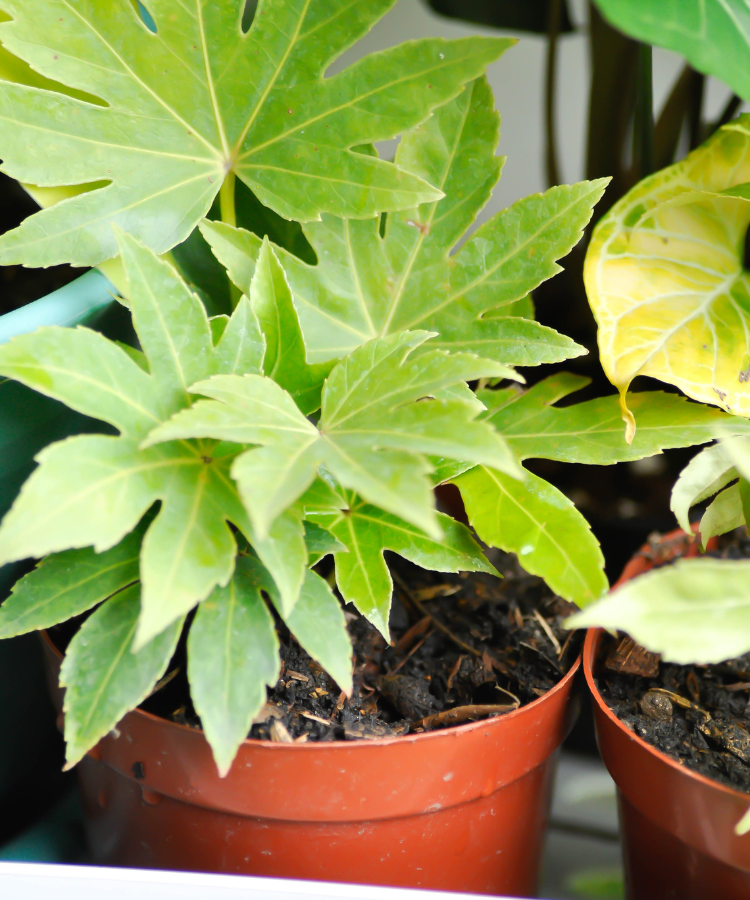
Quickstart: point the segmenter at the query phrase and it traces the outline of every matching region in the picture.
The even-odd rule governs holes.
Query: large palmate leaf
[[[109,423],[120,431],[120,436],[84,435],[51,445],[36,457],[39,463],[0,527],[0,562],[91,545],[98,553],[116,545],[157,501],[162,506],[144,536],[140,558],[141,614],[136,647],[146,642],[232,576],[237,546],[229,522],[240,528],[277,579],[288,604],[292,605],[302,582],[307,556],[301,521],[292,515],[279,518],[270,537],[256,537],[229,473],[240,447],[217,447],[214,441],[180,441],[142,449],[141,441],[153,427],[190,403],[189,384],[216,372],[259,371],[263,360],[263,343],[247,301],[242,301],[214,347],[204,308],[170,266],[125,235],[120,243],[128,277],[134,324],[145,356],[129,353],[96,333],[85,329],[46,328],[16,338],[0,348],[0,374],[16,379],[84,413]]]
[[[61,669],[60,682],[65,689],[64,707],[67,768],[73,766],[94,745],[115,726],[122,716],[145,699],[163,674],[176,648],[182,625],[181,618],[135,653],[134,643],[139,617],[139,587],[135,585],[126,589],[103,605],[82,625],[69,646]]]
[[[582,607],[598,599],[609,587],[604,571],[604,559],[599,544],[586,521],[571,502],[557,488],[529,472],[524,482],[480,465],[455,479],[465,505],[469,520],[479,536],[485,543],[516,554],[522,567],[532,574],[541,576],[554,592]]]
[[[357,492],[367,501],[403,518],[437,538],[442,533],[435,514],[428,454],[492,465],[516,477],[524,477],[515,457],[490,425],[476,421],[477,404],[460,399],[435,399],[437,393],[482,376],[517,377],[511,369],[467,353],[452,354],[422,346],[430,336],[427,332],[407,332],[368,342],[334,367],[323,388],[320,419],[315,426],[302,414],[288,393],[264,376],[220,376],[195,384],[192,389],[212,399],[200,401],[151,433],[148,443],[200,437],[262,446],[240,454],[231,468],[255,528],[261,535],[312,483],[321,464],[345,487]]]
[[[750,415],[750,279],[743,266],[743,247],[750,216],[746,182],[750,181],[750,117],[745,116],[726,126],[684,160],[642,181],[611,209],[596,228],[585,262],[585,285],[599,328],[599,345],[604,371],[620,392],[629,440],[634,434],[635,420],[624,398],[633,379],[641,373],[675,385],[695,399],[716,404],[737,415]]]
[[[682,664],[719,662],[742,655],[750,650],[750,594],[747,587],[750,576],[750,563],[743,561],[704,559],[689,559],[652,571],[628,582],[601,601],[568,619],[565,625],[577,628],[598,626],[626,631],[638,642],[654,652],[662,653],[666,660]]]
[[[479,390],[476,395],[488,407],[482,418],[492,423],[521,459],[542,458],[582,464],[605,465],[651,456],[669,448],[692,446],[713,440],[719,427],[733,434],[750,434],[750,423],[712,408],[689,402],[679,396],[656,391],[633,394],[629,401],[632,409],[638,416],[639,428],[631,445],[624,440],[618,400],[614,395],[560,407],[556,403],[589,383],[588,379],[568,373],[561,373],[549,377],[523,392],[513,388],[502,390]]]
[[[0,24],[0,39],[7,49],[43,75],[100,99],[92,102],[21,84],[0,81],[0,158],[8,175],[39,186],[94,184],[94,188],[40,212],[0,240],[0,262],[42,266],[63,262],[92,266],[118,253],[110,225],[113,221],[160,253],[184,240],[211,205],[227,176],[230,191],[237,176],[266,204],[288,219],[314,220],[325,210],[344,216],[365,217],[438,197],[438,191],[408,172],[352,150],[359,145],[396,136],[455,95],[513,42],[509,39],[478,37],[452,41],[425,39],[369,56],[335,76],[323,78],[328,65],[365,33],[393,4],[394,0],[260,0],[250,30],[242,33],[243,0],[148,0],[152,31],[129,0],[2,0],[13,21]]]
[[[436,110],[430,119],[402,137],[395,160],[399,167],[439,187],[446,196],[387,216],[383,235],[378,220],[352,221],[324,214],[321,221],[304,225],[304,233],[317,254],[318,265],[310,265],[278,247],[277,251],[291,285],[311,363],[342,357],[366,341],[406,330],[425,329],[439,333],[434,346],[471,351],[507,364],[532,365],[563,360],[586,352],[571,340],[531,320],[529,302],[522,302],[533,289],[560,270],[556,262],[576,245],[606,184],[606,179],[561,187],[521,200],[483,224],[457,253],[450,255],[488,199],[500,175],[502,160],[494,155],[499,135],[499,120],[488,83],[483,77],[457,98]],[[247,291],[262,244],[256,235],[216,222],[202,222],[201,230],[241,291]]]
[[[602,12],[617,28],[639,40],[672,50],[687,58],[693,68],[706,74],[715,75],[726,83],[742,98],[750,100],[750,9],[744,0],[626,0],[594,0]]]
[[[349,493],[349,508],[311,515],[312,521],[318,521],[337,538],[349,552],[335,554],[336,584],[345,601],[350,602],[389,640],[389,618],[393,587],[392,578],[383,556],[383,550],[390,550],[424,568],[442,572],[479,571],[497,574],[466,527],[448,516],[437,514],[442,533],[441,538],[432,538],[411,524],[378,508]]]

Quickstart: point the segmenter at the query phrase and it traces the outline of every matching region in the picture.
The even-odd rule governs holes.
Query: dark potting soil
[[[511,555],[492,559],[505,579],[479,574],[446,575],[428,572],[398,560],[391,566],[396,584],[391,622],[392,645],[388,645],[378,631],[350,607],[344,608],[355,653],[354,690],[350,699],[280,625],[282,667],[280,680],[268,693],[267,701],[248,737],[283,742],[371,739],[417,733],[500,715],[543,696],[564,676],[579,653],[581,639],[560,627],[574,607],[552,594],[541,579],[525,574]],[[163,683],[142,705],[144,710],[198,728],[201,724],[190,702],[184,664],[179,652]]]
[[[750,654],[716,665],[676,665],[662,661],[658,655],[649,653],[626,637],[603,640],[597,666],[596,683],[607,705],[629,729],[653,746],[696,772],[732,787],[750,793]],[[750,559],[750,540],[744,527],[721,538],[717,549],[706,554],[715,558]],[[668,565],[671,561],[663,560],[655,566]]]

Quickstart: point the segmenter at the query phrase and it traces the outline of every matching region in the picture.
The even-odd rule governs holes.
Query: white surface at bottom
[[[476,895],[291,880],[208,874],[26,863],[0,862],[0,899],[5,900],[83,900],[154,900],[296,900],[301,897],[317,900],[421,900],[476,900]]]

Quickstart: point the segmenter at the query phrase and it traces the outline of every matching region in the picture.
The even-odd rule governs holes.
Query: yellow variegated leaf
[[[744,240],[750,219],[747,185],[750,180],[750,116],[743,116],[723,128],[682,161],[643,180],[612,208],[595,230],[585,263],[585,281],[589,300],[598,323],[601,360],[607,376],[618,389],[629,442],[635,433],[635,421],[626,404],[626,393],[636,375],[647,375],[674,385],[696,400],[715,404],[734,414],[750,416],[750,274],[743,269]]]

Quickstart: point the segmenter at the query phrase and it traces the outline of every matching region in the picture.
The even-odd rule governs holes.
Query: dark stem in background
[[[689,147],[691,151],[699,146],[705,138],[703,126],[703,110],[705,90],[705,75],[692,70],[694,75],[691,87],[690,104],[687,117],[688,125]]]
[[[724,109],[716,121],[712,123],[709,129],[709,135],[725,124],[732,120],[738,112],[743,102],[741,98],[736,94],[732,94]]]
[[[652,47],[647,44],[640,44],[638,52],[638,74],[635,113],[633,134],[634,140],[633,154],[639,181],[655,171],[654,156],[653,78],[652,55]]]
[[[546,66],[545,109],[546,143],[546,173],[548,186],[554,186],[560,183],[555,121],[557,74],[558,40],[561,26],[563,6],[562,0],[551,0],[549,12],[549,21]]]

